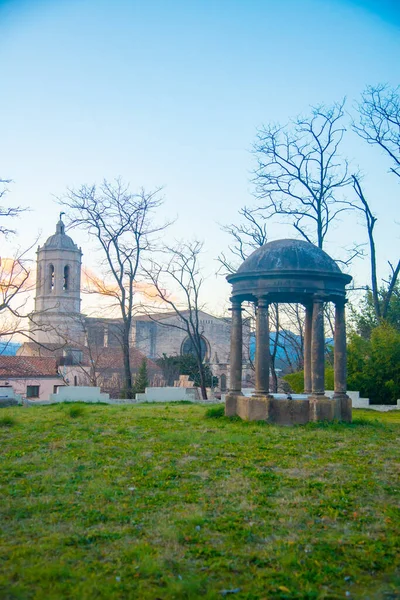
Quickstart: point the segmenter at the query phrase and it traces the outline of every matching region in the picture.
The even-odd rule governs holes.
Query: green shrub
[[[400,332],[391,325],[384,323],[372,329],[370,339],[365,339],[356,334],[352,334],[348,348],[348,389],[360,391],[361,396],[369,398],[373,404],[396,404],[396,400],[400,397]]]
[[[302,393],[304,390],[304,371],[299,371],[297,372],[288,374],[283,377],[284,380],[289,383],[290,386],[293,393]]]
[[[222,405],[211,407],[206,411],[205,416],[207,418],[220,418],[224,416],[225,414],[225,407],[223,403]]]
[[[71,408],[70,406],[68,413],[71,418],[77,418],[83,415],[85,412],[84,408],[79,406],[72,406]]]
[[[10,416],[2,416],[4,417],[0,417],[0,427],[11,427],[17,424],[17,423],[16,419]]]
[[[288,382],[292,389],[293,393],[299,394],[304,392],[304,370],[288,374],[283,377],[284,380]],[[333,367],[327,367],[325,370],[325,389],[330,390],[334,390],[334,371]]]

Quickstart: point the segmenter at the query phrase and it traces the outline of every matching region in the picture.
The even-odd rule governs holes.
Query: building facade
[[[55,233],[48,238],[44,245],[37,248],[37,261],[35,307],[32,317],[31,326],[31,337],[40,344],[56,343],[64,344],[66,340],[74,340],[78,343],[83,343],[84,339],[81,318],[81,271],[82,251],[65,232],[65,226],[60,217]]]
[[[81,313],[81,273],[82,251],[65,232],[65,226],[60,217],[55,233],[37,251],[37,271],[35,309],[32,316],[31,337],[37,345],[37,353],[42,354],[39,347],[53,348],[59,356],[61,351],[65,363],[78,363],[80,358],[85,355],[98,356],[107,354],[111,356],[112,352],[103,349],[121,349],[121,320],[113,318],[97,318],[87,317]],[[130,334],[133,348],[153,361],[164,356],[187,354],[192,351],[189,337],[182,327],[183,323],[175,313],[154,313],[134,317]],[[230,340],[231,318],[217,318],[201,310],[199,314],[200,327],[203,343],[203,360],[208,363],[214,376],[218,377],[221,391],[225,391],[229,385]],[[250,331],[245,323],[243,339],[244,356],[248,355]],[[19,351],[20,356],[26,352],[32,353],[36,344],[28,344]],[[251,370],[248,364],[244,369],[244,383],[249,382]]]

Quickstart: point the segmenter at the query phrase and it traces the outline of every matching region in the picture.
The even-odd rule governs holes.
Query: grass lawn
[[[213,599],[228,599],[400,598],[399,555],[400,524],[399,505],[400,412],[381,414],[370,411],[355,411],[353,424],[311,424],[289,428],[208,416],[206,406],[180,404],[131,406],[79,405],[2,409],[0,413],[0,517],[0,599],[9,599]]]

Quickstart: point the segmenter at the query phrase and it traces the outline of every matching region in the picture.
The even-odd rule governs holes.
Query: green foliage
[[[207,418],[219,418],[224,417],[225,413],[225,406],[223,405],[217,405],[219,406],[212,407],[208,409],[207,410],[205,414],[206,419]]]
[[[17,423],[16,419],[8,415],[6,416],[0,417],[0,427],[12,427],[16,425]]]
[[[395,404],[400,395],[400,331],[394,326],[385,323],[372,329],[369,341],[357,334],[352,334],[348,348],[348,389],[354,389],[359,390],[362,396],[370,398],[373,403],[382,404]]]
[[[293,393],[302,393],[304,390],[304,370],[296,372],[287,374],[282,378],[287,382],[288,382],[290,386]]]
[[[19,599],[70,599],[74,598],[163,600],[186,599],[222,600],[228,590],[242,590],[231,598],[289,600],[345,597],[348,590],[353,598],[393,598],[398,595],[400,521],[398,512],[400,489],[395,484],[400,457],[400,414],[355,411],[353,424],[312,424],[289,428],[225,418],[204,419],[208,407],[201,405],[126,406],[86,405],[84,419],[65,419],[69,405],[3,409],[2,417],[18,418],[18,428],[0,428],[0,482],[1,492],[0,515],[0,598]]]
[[[180,372],[180,356],[168,356],[164,353],[162,357],[156,361],[157,365],[162,369],[164,379],[165,379],[167,386],[173,386],[175,381],[179,378]]]
[[[356,333],[365,339],[370,339],[373,329],[377,327],[379,323],[375,313],[372,292],[368,290],[360,303],[359,310],[352,309],[352,323]],[[400,331],[400,284],[398,283],[395,287],[389,303],[387,315],[384,321],[398,331]],[[379,294],[379,303],[381,308],[387,295],[387,288],[381,287]]]
[[[180,375],[188,375],[190,380],[193,381],[195,386],[200,386],[200,377],[199,370],[196,358],[193,354],[170,356],[163,354],[162,358],[156,361],[158,365],[162,369],[164,377],[167,381],[167,385],[173,385],[174,381],[178,379]],[[209,365],[206,362],[203,366],[205,378],[205,383],[206,387],[216,387],[218,384],[218,378],[212,375]]]
[[[284,380],[288,382],[292,389],[293,393],[304,393],[304,370],[288,374],[283,377]],[[325,372],[325,389],[330,390],[334,390],[334,371],[333,367],[326,367]]]
[[[84,415],[85,414],[85,410],[83,407],[79,406],[71,406],[68,411],[69,416],[74,419]]]
[[[133,386],[135,395],[137,393],[145,393],[145,388],[149,386],[149,382],[147,368],[147,362],[145,358],[144,358],[135,377]]]

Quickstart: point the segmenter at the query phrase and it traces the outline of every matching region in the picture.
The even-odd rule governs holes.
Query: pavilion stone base
[[[330,399],[324,396],[311,396],[307,399],[277,399],[269,395],[262,395],[250,397],[232,394],[226,394],[225,416],[238,416],[242,419],[251,421],[255,420],[264,421],[276,424],[285,425],[305,424],[310,421],[332,421],[336,420],[351,421],[351,399],[346,396]]]

